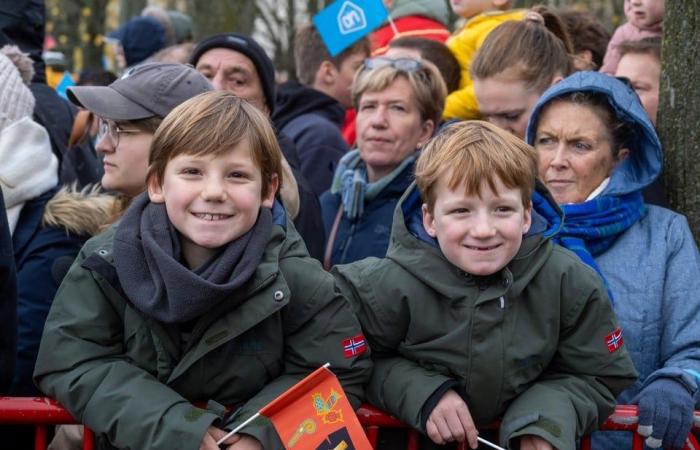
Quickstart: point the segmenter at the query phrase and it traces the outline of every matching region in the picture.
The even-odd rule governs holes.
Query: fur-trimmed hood
[[[78,236],[93,236],[97,234],[103,229],[104,225],[110,222],[117,210],[118,206],[117,198],[112,195],[100,192],[99,186],[88,187],[78,190],[75,185],[62,187],[46,204],[42,218],[42,226],[62,228],[68,233]]]

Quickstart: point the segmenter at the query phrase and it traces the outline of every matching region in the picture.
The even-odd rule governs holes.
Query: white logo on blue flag
[[[384,23],[388,16],[388,12],[384,6],[382,0],[336,0],[313,17],[313,22],[325,44],[331,56],[335,56],[342,51]]]
[[[341,34],[346,34],[364,29],[367,25],[365,15],[363,10],[352,2],[350,1],[345,1],[340,9],[337,20],[338,20],[339,30]]]

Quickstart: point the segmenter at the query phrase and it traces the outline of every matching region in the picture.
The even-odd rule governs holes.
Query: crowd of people
[[[594,449],[629,449],[629,437],[619,433],[594,433],[619,403],[639,405],[638,431],[649,448],[682,449],[700,404],[700,254],[685,217],[667,208],[662,179],[662,147],[655,129],[658,113],[664,0],[625,0],[626,22],[611,34],[588,12],[547,8],[514,9],[512,0],[385,0],[392,21],[332,57],[313,24],[299,25],[294,37],[295,80],[278,83],[274,63],[253,37],[231,31],[193,41],[192,22],[185,14],[150,6],[108,36],[119,43],[120,76],[101,70],[84,71],[64,99],[45,82],[42,2],[29,2],[0,23],[0,201],[6,213],[0,217],[0,396],[51,396],[96,434],[98,448],[217,449],[225,434],[315,369],[329,362],[353,407],[369,402],[422,433],[420,448],[479,448],[478,436],[521,450],[575,449],[581,436],[592,433]],[[228,450],[284,449],[283,440],[267,420],[258,420],[222,442]],[[82,426],[57,427],[50,449],[81,449]],[[0,439],[16,448],[31,446],[30,429],[3,426]],[[379,448],[396,449],[404,443],[402,433],[382,433]],[[449,8],[464,20],[457,30],[449,30]],[[358,339],[364,343],[348,352],[343,343]],[[481,428],[500,420],[498,433]]]

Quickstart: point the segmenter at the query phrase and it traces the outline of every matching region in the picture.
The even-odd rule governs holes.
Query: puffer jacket
[[[625,334],[625,342],[640,377],[638,381],[619,396],[618,401],[627,405],[641,389],[657,378],[664,377],[676,379],[692,390],[696,403],[696,409],[700,407],[700,327],[698,321],[700,310],[700,255],[685,217],[667,209],[647,204],[647,214],[621,234],[607,250],[594,258],[606,280],[615,300],[614,309]],[[628,142],[629,156],[613,170],[608,186],[601,192],[601,196],[618,196],[642,190],[651,184],[662,171],[662,149],[654,128],[633,90],[612,77],[596,72],[579,72],[554,85],[544,93],[534,108],[527,131],[527,142],[534,142],[539,114],[545,105],[561,95],[576,91],[590,91],[604,94],[618,117],[635,128],[634,138]],[[608,433],[596,437],[596,448],[614,449],[628,448],[629,442]]]
[[[448,47],[456,57],[460,65],[461,73],[460,86],[458,90],[451,93],[447,96],[443,115],[444,119],[455,119],[467,120],[479,118],[479,110],[470,73],[470,67],[476,53],[481,47],[488,34],[499,25],[509,20],[523,20],[526,10],[519,9],[517,10],[487,12],[478,15],[469,20],[460,31],[454,34],[447,42]]]
[[[318,262],[310,258],[301,239],[283,212],[275,212],[275,225],[261,262],[250,280],[242,286],[238,296],[216,306],[195,321],[186,347],[179,327],[159,322],[143,314],[125,297],[118,279],[112,254],[115,226],[87,242],[60,288],[48,317],[35,372],[35,380],[44,393],[56,398],[78,419],[98,434],[98,448],[165,449],[196,450],[210,424],[231,428],[251,416],[263,406],[322,364],[329,362],[353,405],[358,407],[370,369],[368,351],[346,359],[342,346],[343,339],[360,334],[360,327],[347,302],[334,288],[333,278],[322,270]],[[244,432],[257,438],[265,449],[282,449],[282,444],[269,421],[261,419],[246,427]],[[220,410],[216,404],[234,406],[234,414],[223,423]],[[196,407],[194,402],[209,402],[210,408]]]
[[[114,197],[94,190],[77,191],[69,187],[51,190],[24,204],[13,237],[14,254],[17,271],[17,314],[18,326],[16,370],[9,391],[10,396],[34,396],[41,395],[32,381],[32,375],[46,318],[60,284],[83,244],[91,237],[99,232],[100,226],[108,221],[115,206]]]
[[[368,400],[421,431],[439,398],[449,387],[464,397],[477,427],[501,418],[500,445],[513,448],[513,438],[524,435],[538,435],[560,450],[575,450],[575,439],[602,423],[613,409],[615,396],[635,380],[634,368],[623,345],[610,351],[605,340],[618,327],[606,291],[596,273],[570,252],[552,243],[549,238],[555,233],[543,216],[533,213],[533,224],[517,255],[504,269],[489,277],[473,277],[445,260],[435,240],[429,237],[422,226],[420,197],[415,186],[405,193],[395,213],[391,243],[385,259],[373,258],[334,268],[337,284],[353,303],[373,353],[375,366],[368,390]]]

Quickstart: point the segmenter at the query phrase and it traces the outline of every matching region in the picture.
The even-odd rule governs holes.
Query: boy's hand
[[[460,442],[467,440],[470,448],[476,449],[478,445],[477,437],[478,432],[473,422],[471,415],[467,406],[463,399],[453,390],[449,390],[443,396],[433,410],[428,419],[426,425],[426,430],[430,439],[437,444],[442,445],[446,443],[455,441]]]
[[[220,450],[220,448],[216,443],[228,433],[226,431],[213,426],[210,426],[204,436],[201,443],[200,442],[199,450]],[[228,445],[234,444],[241,439],[241,435],[237,434],[234,434],[226,440],[223,444]]]
[[[258,440],[253,437],[249,435],[240,435],[236,434],[235,436],[239,436],[239,440],[232,445],[227,447],[228,450],[263,450],[263,446]]]
[[[549,442],[538,436],[532,435],[525,435],[520,437],[520,450],[554,450],[554,448]]]

